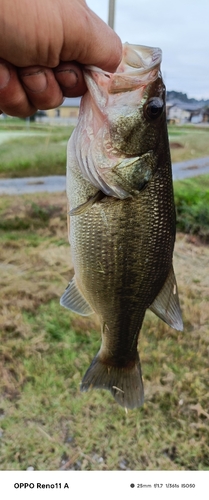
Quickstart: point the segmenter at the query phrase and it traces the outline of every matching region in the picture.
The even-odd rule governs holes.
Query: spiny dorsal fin
[[[181,312],[179,302],[177,286],[176,280],[173,268],[173,265],[165,282],[163,287],[149,308],[155,314],[170,326],[175,329],[181,331],[183,330],[183,325]]]
[[[60,304],[64,307],[83,316],[87,316],[93,313],[94,312],[84,298],[79,290],[75,281],[75,277],[73,277],[66,289],[60,300]]]

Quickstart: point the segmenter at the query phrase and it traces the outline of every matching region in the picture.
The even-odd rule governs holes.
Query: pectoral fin
[[[183,325],[178,295],[177,285],[173,267],[172,267],[166,280],[163,287],[149,308],[155,314],[170,326],[175,329],[181,331],[183,330]]]
[[[149,152],[144,154],[139,157],[136,157],[122,160],[121,162],[114,166],[110,173],[111,177],[115,176],[114,181],[121,185],[130,195],[135,194],[141,191],[152,178],[154,174],[156,167],[156,160],[152,150]]]
[[[68,285],[65,291],[60,300],[60,304],[64,307],[83,316],[87,316],[93,313],[94,312],[86,301],[85,299],[80,292],[75,281],[75,277],[73,277],[73,278]]]
[[[88,209],[92,207],[93,204],[101,200],[105,195],[99,190],[96,194],[88,199],[88,200],[77,207],[70,210],[69,215],[72,216],[79,215],[85,213]]]

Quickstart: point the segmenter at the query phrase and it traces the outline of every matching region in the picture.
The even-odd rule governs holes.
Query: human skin
[[[26,117],[35,113],[37,109],[45,109],[54,108],[60,105],[65,97],[75,97],[85,94],[86,88],[82,71],[82,65],[91,64],[111,72],[115,71],[120,61],[122,53],[122,48],[120,39],[95,13],[91,11],[84,0],[23,0],[0,0],[0,110],[8,115],[20,117]]]

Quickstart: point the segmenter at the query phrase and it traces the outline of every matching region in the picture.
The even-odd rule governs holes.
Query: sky
[[[209,99],[209,0],[115,0],[115,30],[123,42],[156,47],[160,47],[163,51],[162,70],[164,81],[168,90],[173,90],[180,91],[187,94],[189,98],[194,97],[197,99]],[[108,21],[108,10],[109,0],[87,0],[88,6],[100,17],[106,22]]]

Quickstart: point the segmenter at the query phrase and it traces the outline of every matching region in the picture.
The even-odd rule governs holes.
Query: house
[[[203,120],[203,113],[204,107],[198,103],[190,103],[181,101],[176,99],[172,101],[167,101],[166,106],[167,119],[168,123],[201,123]]]
[[[209,123],[209,108],[208,106],[204,108],[203,113],[203,122],[205,123]]]
[[[81,98],[80,97],[77,97],[73,98],[65,98],[64,102],[58,107],[54,109],[51,109],[46,111],[46,115],[53,118],[67,118],[78,117],[80,102]]]
[[[61,105],[54,109],[45,110],[44,115],[37,114],[36,121],[41,122],[53,124],[66,124],[75,125],[77,121],[78,116],[81,97],[77,97],[73,98],[65,98],[64,102]]]

